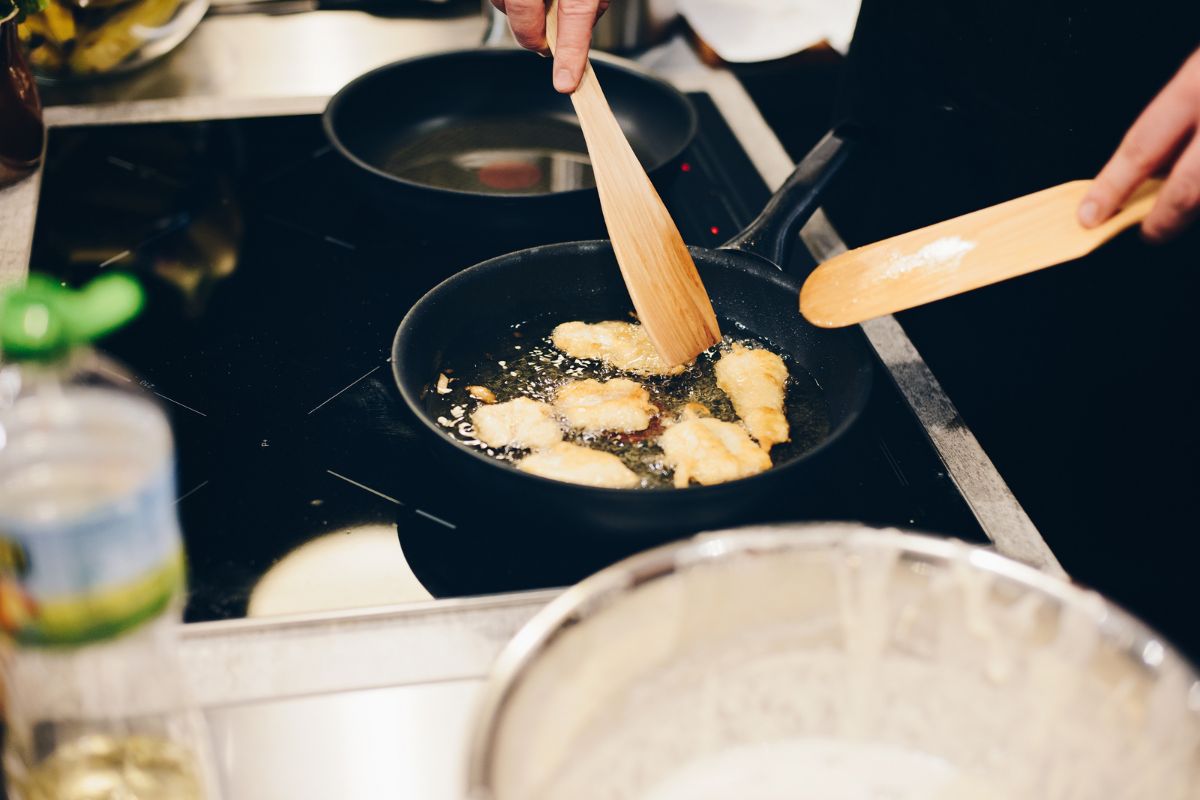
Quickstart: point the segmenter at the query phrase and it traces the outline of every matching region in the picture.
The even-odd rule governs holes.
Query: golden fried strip
[[[532,454],[519,461],[516,467],[524,472],[552,479],[602,488],[633,488],[639,485],[640,479],[634,472],[624,465],[618,457],[609,453],[592,449],[566,442],[560,442],[548,448]]]
[[[686,487],[692,480],[704,485],[711,485],[749,476],[770,469],[771,460],[768,454],[754,443],[745,429],[738,425],[713,418],[692,418],[677,423],[665,431],[659,440],[667,464],[675,470],[674,484],[680,488]]]
[[[617,378],[605,382],[589,379],[570,382],[560,387],[556,393],[554,407],[571,429],[592,432],[612,431],[629,432],[645,430],[657,412],[656,407],[650,403],[648,390],[636,382],[625,378]]]
[[[471,420],[477,438],[490,447],[499,448],[537,449],[550,446],[562,440],[563,433],[548,404],[522,397],[492,405],[481,405],[472,415]]]
[[[684,372],[685,365],[672,366],[666,365],[657,354],[645,330],[641,325],[617,321],[608,321],[590,324],[578,321],[561,323],[552,331],[551,340],[555,347],[574,358],[599,360],[620,370],[647,375],[675,375]]]
[[[718,386],[730,397],[735,411],[764,451],[769,452],[773,445],[789,441],[790,436],[789,425],[784,413],[785,393],[788,370],[781,357],[767,350],[747,348],[740,344],[736,344],[716,362],[715,371]]]

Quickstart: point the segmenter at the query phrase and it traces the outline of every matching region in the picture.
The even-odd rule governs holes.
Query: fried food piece
[[[591,324],[578,321],[561,323],[552,331],[551,340],[555,347],[574,358],[599,360],[621,370],[646,375],[677,375],[684,371],[685,365],[670,366],[663,362],[654,348],[645,330],[641,325],[617,321],[608,321]]]
[[[686,421],[692,419],[702,418],[711,416],[711,412],[707,407],[700,403],[696,402],[688,402],[678,408],[676,412],[677,421]]]
[[[658,441],[664,452],[666,463],[674,469],[674,481],[677,488],[685,487],[693,480],[704,485],[711,485],[749,476],[769,469],[772,463],[768,454],[754,443],[745,429],[738,425],[713,418],[692,418],[675,424],[664,432]]]
[[[651,420],[657,413],[657,408],[649,402],[649,394],[644,387],[632,380],[624,378],[617,378],[605,382],[589,379],[569,382],[557,390],[554,405],[555,409],[572,429],[591,432],[614,431],[625,433],[644,430],[649,427]]]
[[[484,403],[493,404],[498,401],[494,393],[486,387],[478,385],[467,386],[467,391],[471,397]]]
[[[767,350],[747,348],[740,344],[734,344],[729,352],[722,355],[715,365],[717,384],[731,399],[735,411],[764,451],[769,452],[772,446],[789,440],[789,424],[784,414],[785,386],[789,372],[781,357]]]
[[[535,449],[548,447],[562,440],[563,432],[549,405],[529,398],[520,397],[503,403],[479,406],[471,416],[476,437],[490,447],[499,448]]]
[[[614,455],[567,442],[560,442],[546,449],[532,454],[518,462],[517,467],[524,472],[556,480],[604,488],[636,488],[640,482],[640,478]]]

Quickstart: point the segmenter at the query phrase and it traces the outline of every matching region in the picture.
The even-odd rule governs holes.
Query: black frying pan
[[[552,90],[551,61],[517,49],[485,48],[418,58],[381,67],[352,81],[332,98],[323,116],[324,129],[334,149],[352,165],[366,188],[386,208],[404,213],[451,214],[465,225],[499,230],[534,225],[562,230],[565,224],[598,218],[599,202],[595,188],[572,188],[591,168],[580,168],[575,159],[586,160],[586,147],[569,98]],[[687,98],[671,85],[628,67],[593,58],[593,65],[615,114],[638,157],[652,178],[677,161],[696,133],[697,115]],[[567,153],[552,162],[532,154],[550,152]]]
[[[847,155],[843,139],[831,133],[811,152],[748,229],[721,249],[692,248],[693,256],[725,332],[740,324],[806,369],[822,387],[830,415],[830,433],[816,448],[755,476],[715,486],[632,490],[596,489],[524,474],[450,438],[427,406],[431,385],[444,368],[465,362],[466,355],[499,339],[513,324],[552,313],[557,320],[623,318],[631,305],[608,241],[587,241],[532,248],[493,259],[455,274],[425,295],[404,317],[393,342],[392,367],[399,390],[429,436],[437,456],[449,462],[461,476],[472,500],[510,514],[526,513],[559,528],[564,534],[581,530],[663,538],[737,521],[773,494],[793,492],[816,474],[824,457],[860,416],[868,399],[874,365],[861,329],[821,330],[806,323],[798,312],[799,279],[778,269],[798,236],[798,229],[816,207],[819,193]]]

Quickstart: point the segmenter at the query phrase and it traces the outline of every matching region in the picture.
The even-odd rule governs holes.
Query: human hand
[[[1200,50],[1198,50],[1143,112],[1128,132],[1116,152],[1101,171],[1079,207],[1078,216],[1084,227],[1094,227],[1113,215],[1145,179],[1156,173],[1169,172],[1151,212],[1142,223],[1143,236],[1153,242],[1164,242],[1177,235],[1200,214]]]
[[[593,26],[610,4],[610,0],[559,0],[558,13],[558,36],[553,77],[553,83],[556,90],[563,93],[571,93],[576,89],[585,70]],[[548,50],[545,35],[545,19],[547,11],[545,0],[491,0],[493,5],[508,16],[515,38],[522,47],[544,53]]]

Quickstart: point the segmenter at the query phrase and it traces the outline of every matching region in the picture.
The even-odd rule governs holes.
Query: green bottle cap
[[[44,275],[30,274],[25,285],[0,290],[0,353],[13,360],[42,360],[60,356],[75,346],[88,343],[119,328],[135,317],[143,307],[144,295],[140,284],[129,274],[113,273],[95,279],[79,290],[73,290]]]

